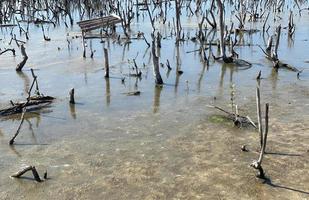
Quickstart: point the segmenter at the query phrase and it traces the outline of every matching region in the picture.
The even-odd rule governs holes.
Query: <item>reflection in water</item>
[[[160,85],[154,87],[154,100],[153,109],[153,113],[157,113],[159,111],[160,103],[161,91],[162,93],[163,86],[158,86]]]
[[[88,84],[88,80],[87,69],[85,69],[84,72],[84,81],[87,86]]]
[[[168,69],[166,73],[166,77],[168,80],[171,70]]]
[[[22,71],[16,71],[17,75],[21,78],[23,79],[24,83],[24,90],[25,94],[27,94],[30,88],[29,89],[30,84],[30,80],[26,73],[25,73]]]
[[[70,113],[73,119],[76,119],[77,117],[75,108],[75,104],[70,104],[72,103],[69,104],[70,108]]]
[[[34,118],[36,119],[36,127],[39,127],[39,125],[41,121],[41,113],[37,113],[34,112],[30,114],[33,114],[33,116],[29,116],[29,117],[25,119],[28,120]],[[47,111],[44,113],[48,112],[52,112],[51,109],[50,111]]]
[[[13,153],[14,153],[19,157],[23,156],[16,150],[15,145],[9,145],[9,146]]]
[[[179,82],[180,74],[178,72],[180,71],[181,67],[180,54],[179,49],[179,45],[176,45],[176,72],[175,87],[175,94],[177,94],[177,90]]]
[[[28,124],[29,125],[29,129],[31,133],[32,138],[35,144],[37,144],[38,143],[35,135],[34,132],[31,121],[29,119],[25,119],[25,120]]]
[[[223,93],[224,88],[223,86],[224,82],[224,78],[226,70],[226,66],[224,63],[221,67],[220,79],[219,84],[219,88],[218,92],[219,90],[219,92],[220,97]]]
[[[137,91],[138,89],[138,83],[139,77],[136,77],[134,86],[134,90]]]
[[[233,83],[233,76],[235,68],[236,67],[232,66],[230,68],[230,84]]]
[[[287,37],[288,41],[287,43],[289,48],[293,48],[294,46],[294,37],[293,39],[294,36],[290,37]]]
[[[272,89],[276,90],[275,89],[277,88],[278,74],[278,70],[274,68],[273,67],[271,73],[271,77]]]
[[[218,91],[220,96],[223,95],[224,89],[224,78],[226,73],[227,67],[230,71],[229,81],[230,85],[233,84],[233,77],[235,69],[235,66],[228,64],[223,63],[221,67],[220,79],[219,83],[219,87]]]
[[[219,84],[219,88],[222,88],[224,83],[224,78],[226,71],[226,66],[224,63],[221,67],[220,80]]]
[[[126,57],[126,51],[129,52],[130,50],[130,42],[125,42],[123,46],[122,59],[122,61],[124,61]]]
[[[111,94],[110,89],[110,79],[109,78],[105,78],[106,84],[106,95],[105,93],[106,97],[106,105],[109,106],[110,104],[111,99],[111,95],[110,92]]]
[[[203,79],[206,67],[206,63],[204,61],[202,71],[200,72],[200,76],[198,80],[198,84],[197,86],[198,88],[197,89],[199,94],[201,90],[201,83]]]

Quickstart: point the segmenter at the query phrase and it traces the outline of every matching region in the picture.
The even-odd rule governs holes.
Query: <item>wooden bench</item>
[[[86,33],[86,32],[101,28],[108,27],[112,27],[119,23],[123,22],[122,21],[120,17],[116,15],[111,15],[109,16],[103,17],[94,19],[86,20],[78,22],[77,23],[80,27],[82,31],[82,33]]]
[[[82,30],[83,50],[83,57],[86,57],[85,36],[85,34],[90,31],[101,28],[110,27],[115,27],[115,25],[122,22],[121,18],[119,16],[115,15],[109,15],[111,16],[107,16],[99,18],[81,21],[77,23],[81,29]]]

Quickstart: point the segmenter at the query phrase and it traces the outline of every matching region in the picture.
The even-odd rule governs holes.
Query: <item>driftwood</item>
[[[242,116],[238,114],[238,109],[236,109],[236,113],[232,113],[221,108],[217,106],[207,105],[207,107],[212,108],[214,108],[223,112],[226,114],[228,119],[232,120],[236,127],[242,127],[244,125],[250,125],[254,127],[255,128],[257,128],[255,124],[251,119],[249,116]]]
[[[21,116],[21,121],[15,134],[9,142],[9,145],[13,145],[14,142],[16,137],[17,137],[19,133],[23,123],[24,122],[25,114],[27,111],[25,108]]]
[[[24,174],[29,171],[33,171],[32,172],[34,179],[38,182],[42,182],[42,180],[39,175],[35,167],[36,166],[29,166],[25,167],[19,171],[12,175],[10,176],[14,178],[19,178]],[[45,175],[47,179],[47,171],[44,175],[45,178]]]
[[[38,100],[32,100],[24,102],[19,102],[15,103],[11,101],[11,106],[7,108],[3,109],[0,110],[0,116],[7,116],[15,114],[22,113],[23,112],[23,108],[26,108],[30,111],[39,109],[48,105],[54,100],[54,98],[49,96],[42,96],[40,100],[39,97],[33,97],[37,99]]]
[[[14,57],[15,55],[16,57],[15,49],[5,49],[4,51],[0,52],[0,56],[1,55],[7,52],[11,51]]]
[[[142,93],[139,91],[135,91],[131,92],[123,93],[126,94],[128,96],[138,96]]]
[[[27,109],[28,111],[38,109],[45,106],[50,104],[56,98],[49,96],[45,96],[39,92],[39,88],[38,84],[37,77],[34,73],[33,69],[31,69],[31,72],[33,77],[33,81],[30,88],[28,92],[28,96],[26,100],[27,101],[17,102],[10,101],[11,105],[10,107],[3,109],[0,110],[0,116],[7,116],[23,112],[23,109]],[[31,96],[31,92],[35,84],[36,88],[35,94],[36,93],[34,96]]]

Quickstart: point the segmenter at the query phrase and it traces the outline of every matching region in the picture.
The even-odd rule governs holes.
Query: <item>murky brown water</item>
[[[309,13],[304,11],[302,17],[295,16],[296,29],[294,41],[287,41],[287,30],[283,30],[278,56],[285,62],[304,70],[299,81],[295,73],[285,70],[279,70],[278,74],[272,71],[272,64],[265,59],[257,44],[264,44],[261,32],[244,37],[244,41],[252,46],[236,48],[241,58],[252,62],[253,66],[246,70],[212,61],[208,69],[203,66],[197,53],[185,53],[200,47],[190,41],[184,42],[179,48],[183,73],[177,80],[175,75],[176,55],[175,40],[168,38],[162,41],[160,62],[165,63],[168,58],[173,69],[168,75],[166,67],[160,69],[165,84],[162,89],[155,87],[152,71],[152,61],[149,50],[143,40],[133,40],[131,44],[121,45],[109,40],[102,44],[99,39],[87,40],[88,46],[96,50],[93,59],[89,58],[90,53],[88,48],[86,60],[82,58],[81,40],[68,38],[71,42],[70,48],[67,47],[67,33],[79,32],[78,26],[74,26],[72,30],[61,27],[54,28],[50,27],[48,34],[52,41],[48,42],[43,41],[40,27],[31,26],[30,39],[26,46],[29,59],[23,72],[17,74],[14,69],[21,58],[18,51],[16,59],[9,54],[0,55],[0,107],[9,106],[9,100],[23,100],[32,80],[29,68],[35,69],[42,93],[56,97],[55,103],[39,112],[28,114],[14,146],[10,147],[8,142],[16,130],[19,123],[19,115],[7,118],[1,118],[0,133],[0,199],[309,199],[309,100],[309,68],[308,64],[309,34]],[[214,104],[230,109],[231,84],[235,84],[236,92],[236,101],[242,113],[256,119],[255,102],[256,74],[262,69],[261,89],[262,93],[262,103],[270,102],[270,129],[266,155],[263,166],[271,182],[263,183],[255,178],[255,171],[248,166],[253,160],[258,158],[258,133],[250,128],[237,129],[222,117],[220,112],[207,107],[208,104]],[[35,165],[41,174],[47,169],[50,179],[40,184],[27,179],[13,179],[8,177],[24,165]],[[111,79],[104,79],[103,48],[109,48],[111,69]],[[143,73],[142,80],[126,76],[133,65],[131,61],[137,56],[136,60]],[[185,32],[194,35],[197,25],[195,17],[182,21]],[[149,32],[151,26],[146,22],[134,23],[133,31]],[[1,29],[0,47],[6,46],[10,38],[8,29]],[[76,91],[76,106],[70,106],[68,102],[68,92],[73,86]],[[141,96],[126,96],[124,93],[137,90],[141,91]],[[240,147],[246,143],[250,152],[241,152]],[[169,27],[159,27],[169,35]],[[124,85],[121,81],[121,77],[126,77]],[[259,28],[262,24],[250,26]]]

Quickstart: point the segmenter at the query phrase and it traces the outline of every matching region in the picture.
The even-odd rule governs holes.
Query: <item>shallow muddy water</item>
[[[128,44],[119,44],[111,39],[104,39],[105,43],[100,43],[100,39],[87,40],[87,58],[82,58],[82,38],[71,38],[80,31],[76,24],[71,28],[50,26],[47,34],[51,39],[50,43],[43,40],[41,27],[30,25],[30,39],[25,46],[29,59],[23,71],[18,73],[14,69],[22,58],[18,49],[16,58],[8,54],[0,55],[0,102],[1,108],[8,106],[10,100],[16,101],[25,99],[32,80],[30,68],[34,69],[39,81],[40,90],[43,94],[56,97],[56,101],[46,108],[27,114],[23,126],[14,146],[9,146],[8,142],[18,127],[20,115],[0,118],[0,199],[216,199],[309,199],[309,63],[309,15],[307,11],[300,16],[295,15],[296,30],[294,40],[290,42],[287,36],[287,30],[283,29],[278,53],[281,60],[303,70],[299,80],[295,73],[281,68],[278,73],[273,71],[272,66],[257,45],[265,46],[261,32],[250,35],[244,34],[244,43],[252,45],[235,48],[241,58],[254,64],[248,69],[227,65],[211,60],[209,67],[204,66],[197,52],[187,53],[199,48],[199,45],[189,40],[181,44],[178,50],[175,46],[175,38],[168,37],[171,28],[166,25],[158,25],[163,33],[162,47],[160,51],[160,62],[165,63],[168,58],[173,69],[168,73],[166,67],[160,69],[164,84],[162,88],[155,86],[152,67],[151,51],[143,40],[134,40]],[[214,104],[229,110],[232,84],[236,91],[235,99],[241,114],[250,116],[256,122],[255,90],[257,85],[255,77],[262,70],[261,91],[262,103],[270,103],[270,128],[266,154],[263,166],[269,180],[264,183],[255,178],[255,171],[249,166],[252,161],[258,158],[259,136],[257,131],[252,128],[237,128],[217,110],[207,107]],[[49,179],[41,183],[27,179],[13,179],[9,176],[25,165],[35,165],[41,175],[47,170]],[[193,36],[197,27],[196,21],[201,19],[183,17],[182,22],[184,32]],[[145,12],[145,19],[132,23],[132,33],[139,31],[150,33],[151,27]],[[104,79],[104,62],[103,51],[104,47],[108,48],[110,56],[111,74],[109,79]],[[0,38],[0,47],[6,47],[10,39],[10,29],[2,28]],[[132,70],[134,57],[142,72],[142,79],[127,76]],[[76,94],[76,105],[69,105],[68,91],[74,87]],[[177,51],[179,51],[182,75],[176,76],[175,68]],[[263,23],[248,24],[248,28],[261,29]],[[141,91],[140,96],[127,96],[125,92]],[[274,33],[274,27],[281,22],[271,23],[270,33]],[[241,145],[247,145],[249,152],[241,152]],[[95,51],[93,59],[90,58],[90,47]],[[122,33],[121,27],[117,27],[117,32]],[[286,20],[282,19],[281,23],[284,27]],[[68,48],[67,38],[71,43]],[[217,47],[212,48],[217,53]],[[120,81],[125,76],[125,82]]]

